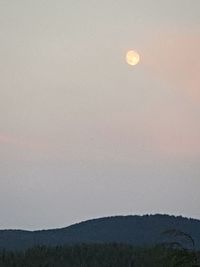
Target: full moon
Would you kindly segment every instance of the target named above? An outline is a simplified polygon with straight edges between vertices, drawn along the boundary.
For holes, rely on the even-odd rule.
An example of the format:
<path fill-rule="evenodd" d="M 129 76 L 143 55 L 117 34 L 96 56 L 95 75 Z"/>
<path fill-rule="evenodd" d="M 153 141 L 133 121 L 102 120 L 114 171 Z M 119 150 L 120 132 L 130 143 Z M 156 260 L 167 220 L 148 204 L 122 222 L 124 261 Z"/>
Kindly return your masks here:
<path fill-rule="evenodd" d="M 126 55 L 126 60 L 127 64 L 128 64 L 132 66 L 133 66 L 137 65 L 140 61 L 140 55 L 136 52 L 137 51 L 131 50 L 127 52 Z"/>

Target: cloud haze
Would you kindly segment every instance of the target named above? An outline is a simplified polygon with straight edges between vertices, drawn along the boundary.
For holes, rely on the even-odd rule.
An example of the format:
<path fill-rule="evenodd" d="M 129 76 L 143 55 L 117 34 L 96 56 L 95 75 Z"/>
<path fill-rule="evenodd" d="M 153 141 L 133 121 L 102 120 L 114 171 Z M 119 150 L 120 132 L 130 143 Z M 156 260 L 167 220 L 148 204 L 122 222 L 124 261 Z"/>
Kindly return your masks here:
<path fill-rule="evenodd" d="M 21 0 L 19 1 L 1 1 L 0 6 L 0 161 L 0 194 L 1 228 L 27 228 L 32 229 L 64 226 L 84 219 L 115 214 L 146 213 L 162 212 L 199 217 L 199 208 L 196 203 L 200 203 L 199 190 L 200 126 L 199 121 L 200 109 L 199 78 L 200 68 L 199 57 L 200 34 L 199 0 L 147 1 L 89 1 L 85 2 L 37 0 L 33 2 Z M 125 63 L 125 54 L 128 49 L 135 49 L 141 54 L 141 63 L 132 68 Z"/>

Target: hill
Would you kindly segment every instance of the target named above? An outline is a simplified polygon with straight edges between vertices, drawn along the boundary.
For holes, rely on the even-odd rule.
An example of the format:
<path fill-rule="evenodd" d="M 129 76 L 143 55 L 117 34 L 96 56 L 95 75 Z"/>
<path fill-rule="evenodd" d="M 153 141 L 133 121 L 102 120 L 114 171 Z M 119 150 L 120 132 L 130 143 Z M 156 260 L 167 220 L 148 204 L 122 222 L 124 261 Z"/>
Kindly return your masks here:
<path fill-rule="evenodd" d="M 176 229 L 184 232 L 192 236 L 195 241 L 196 248 L 200 249 L 200 220 L 191 219 L 166 215 L 146 215 L 142 216 L 116 216 L 90 220 L 83 222 L 64 228 L 48 230 L 34 231 L 12 230 L 0 230 L 0 249 L 14 250 L 17 249 L 24 249 L 39 245 L 53 246 L 69 244 L 74 244 L 85 243 L 89 244 L 94 243 L 121 243 L 130 244 L 136 246 L 149 246 L 161 243 L 166 241 L 166 237 L 161 232 L 171 229 Z"/>

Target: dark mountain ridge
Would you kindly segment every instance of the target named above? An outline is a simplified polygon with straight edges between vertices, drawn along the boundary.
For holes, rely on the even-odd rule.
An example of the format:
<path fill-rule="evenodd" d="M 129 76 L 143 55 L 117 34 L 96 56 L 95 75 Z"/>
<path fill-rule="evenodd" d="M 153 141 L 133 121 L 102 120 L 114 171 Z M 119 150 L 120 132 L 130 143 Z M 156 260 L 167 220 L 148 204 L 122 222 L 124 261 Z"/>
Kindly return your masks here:
<path fill-rule="evenodd" d="M 149 246 L 161 243 L 166 241 L 166 237 L 162 233 L 167 230 L 172 229 L 176 229 L 191 235 L 195 242 L 196 248 L 200 249 L 200 220 L 184 218 L 180 216 L 176 217 L 174 216 L 155 214 L 157 215 L 146 215 L 140 216 L 136 215 L 130 216 L 120 216 L 108 217 L 90 220 L 69 226 L 65 228 L 46 230 L 35 231 L 13 230 L 0 230 L 0 249 L 12 250 L 29 248 L 33 246 L 40 245 L 54 246 L 61 245 L 84 243 L 122 243 L 131 244 L 135 246 Z"/>

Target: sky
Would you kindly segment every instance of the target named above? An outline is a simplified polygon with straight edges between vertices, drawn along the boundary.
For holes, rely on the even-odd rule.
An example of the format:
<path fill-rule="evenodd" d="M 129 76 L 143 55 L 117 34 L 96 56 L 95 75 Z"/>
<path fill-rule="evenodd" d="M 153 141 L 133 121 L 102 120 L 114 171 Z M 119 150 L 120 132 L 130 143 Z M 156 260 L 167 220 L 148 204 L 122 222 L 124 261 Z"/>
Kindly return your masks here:
<path fill-rule="evenodd" d="M 67 226 L 74 223 L 93 218 L 115 215 L 164 213 L 199 218 L 200 200 L 200 74 L 200 0 L 194 0 L 88 0 L 84 1 L 60 0 L 0 0 L 0 229 L 43 229 Z M 139 51 L 141 62 L 134 67 L 127 64 L 125 60 L 126 52 L 132 49 Z"/>

